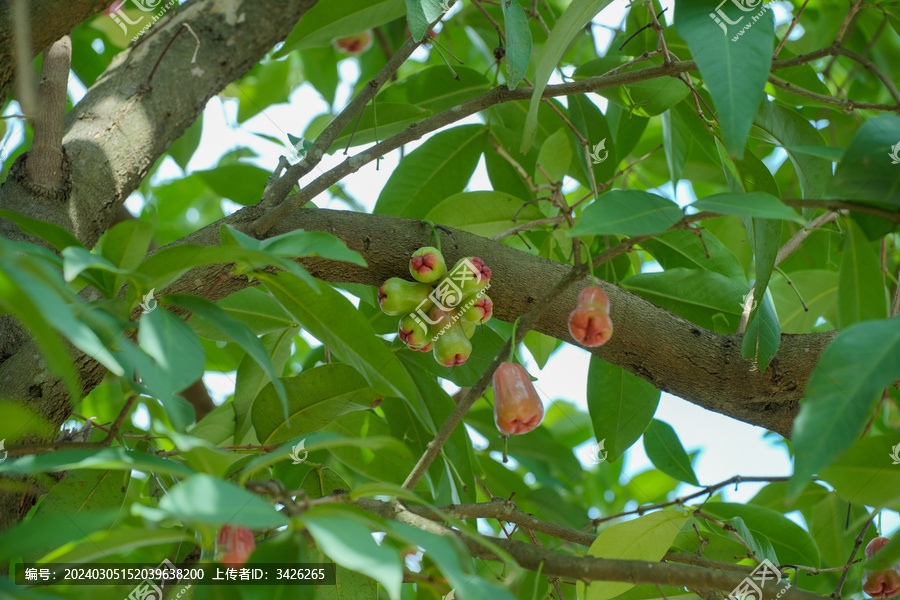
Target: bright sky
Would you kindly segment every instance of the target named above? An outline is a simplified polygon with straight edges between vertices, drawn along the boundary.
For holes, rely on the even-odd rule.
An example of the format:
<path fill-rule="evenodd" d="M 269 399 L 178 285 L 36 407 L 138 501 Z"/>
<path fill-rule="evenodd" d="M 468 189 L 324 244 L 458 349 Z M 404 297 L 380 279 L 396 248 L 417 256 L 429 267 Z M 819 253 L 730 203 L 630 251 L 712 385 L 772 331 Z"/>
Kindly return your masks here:
<path fill-rule="evenodd" d="M 736 475 L 749 476 L 789 475 L 791 471 L 789 458 L 783 445 L 763 438 L 764 430 L 706 410 L 664 392 L 655 417 L 670 424 L 678 434 L 688 453 L 698 452 L 693 464 L 700 482 L 709 485 Z M 205 109 L 201 145 L 188 166 L 188 172 L 215 167 L 223 154 L 241 147 L 249 147 L 260 155 L 253 163 L 272 171 L 281 155 L 290 155 L 287 133 L 300 137 L 313 117 L 329 111 L 329 107 L 309 85 L 303 84 L 295 91 L 287 104 L 272 106 L 243 124 L 237 124 L 237 100 L 213 97 Z M 552 357 L 542 371 L 526 353 L 528 370 L 539 379 L 537 385 L 545 402 L 563 398 L 586 412 L 586 384 L 589 354 L 584 350 L 565 343 Z M 345 180 L 347 191 L 371 210 L 381 189 L 397 164 L 398 154 L 394 152 L 385 156 L 378 169 L 373 162 Z M 608 28 L 617 29 L 622 22 L 628 2 L 617 0 L 595 19 L 598 44 L 602 52 L 613 34 Z M 342 108 L 350 100 L 351 84 L 358 76 L 357 60 L 349 58 L 340 63 L 341 83 L 335 105 Z M 225 374 L 208 373 L 206 380 L 218 404 L 234 392 L 234 372 Z M 626 454 L 624 474 L 633 476 L 652 467 L 639 440 Z M 737 491 L 730 487 L 722 492 L 727 500 L 747 501 L 762 485 L 743 483 Z M 167 158 L 156 177 L 156 182 L 183 176 L 179 166 Z M 491 189 L 482 160 L 467 190 Z M 316 170 L 304 179 L 304 183 L 341 162 L 344 157 L 340 153 L 324 158 Z M 21 140 L 21 124 L 11 121 L 3 147 L 10 148 Z M 673 198 L 671 187 L 655 191 L 684 204 L 692 200 L 688 186 L 679 186 L 678 195 Z M 85 94 L 85 87 L 72 76 L 69 90 L 76 102 Z M 791 17 L 783 5 L 773 2 L 777 25 L 787 22 Z M 313 201 L 321 208 L 345 209 L 345 204 L 320 197 Z M 133 194 L 126 204 L 137 215 L 145 202 L 140 194 Z M 589 466 L 592 441 L 575 450 L 585 466 Z M 885 512 L 885 531 L 897 528 L 897 514 Z M 284 141 L 283 147 L 251 133 L 261 133 Z M 662 3 L 670 7 L 664 18 L 671 25 L 674 8 L 670 0 Z M 591 93 L 590 97 L 603 111 L 607 107 L 604 99 Z M 223 207 L 228 214 L 241 207 L 223 199 Z M 769 158 L 770 169 L 784 159 L 774 153 Z M 683 483 L 678 489 L 679 494 L 696 490 Z M 148 414 L 139 415 L 135 423 L 148 422 Z M 423 59 L 425 51 L 420 48 L 412 59 Z M 6 114 L 17 114 L 18 106 L 10 106 Z M 418 146 L 420 142 L 407 145 L 406 153 Z M 464 122 L 479 122 L 475 116 Z"/>

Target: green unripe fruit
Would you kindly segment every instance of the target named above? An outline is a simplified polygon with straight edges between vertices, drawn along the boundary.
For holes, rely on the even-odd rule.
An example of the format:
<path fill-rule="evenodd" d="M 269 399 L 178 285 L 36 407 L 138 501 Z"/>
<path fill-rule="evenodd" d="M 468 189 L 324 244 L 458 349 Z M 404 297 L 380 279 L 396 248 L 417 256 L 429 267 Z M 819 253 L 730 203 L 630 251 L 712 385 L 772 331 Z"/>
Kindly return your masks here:
<path fill-rule="evenodd" d="M 427 300 L 432 291 L 431 286 L 423 283 L 407 281 L 396 277 L 387 280 L 379 289 L 378 300 L 383 312 L 392 316 L 397 316 L 411 313 L 417 310 L 423 302 Z M 422 310 L 428 310 L 432 304 L 429 302 L 422 306 Z"/>
<path fill-rule="evenodd" d="M 461 316 L 465 321 L 471 322 L 477 324 L 484 324 L 491 318 L 493 305 L 491 300 L 485 293 L 480 296 L 475 296 L 465 299 L 461 306 L 464 310 Z"/>
<path fill-rule="evenodd" d="M 400 338 L 410 349 L 419 350 L 430 344 L 432 335 L 430 328 L 427 323 L 416 315 L 407 314 L 406 316 L 402 317 L 399 323 L 399 329 L 398 334 Z"/>
<path fill-rule="evenodd" d="M 451 270 L 449 275 L 465 295 L 484 290 L 488 285 L 492 275 L 491 270 L 480 257 L 466 257 L 459 260 Z"/>
<path fill-rule="evenodd" d="M 434 333 L 438 336 L 434 343 L 434 357 L 437 362 L 443 366 L 450 367 L 464 364 L 472 352 L 472 346 L 464 331 L 460 321 L 458 320 L 449 324 L 445 323 L 446 329 L 442 328 Z"/>
<path fill-rule="evenodd" d="M 475 332 L 477 328 L 477 323 L 463 319 L 460 319 L 459 323 L 460 323 L 467 338 L 471 339 Z"/>
<path fill-rule="evenodd" d="M 430 284 L 435 282 L 445 275 L 446 271 L 446 263 L 438 248 L 427 246 L 418 249 L 412 255 L 409 266 L 410 272 L 413 278 L 420 282 Z"/>

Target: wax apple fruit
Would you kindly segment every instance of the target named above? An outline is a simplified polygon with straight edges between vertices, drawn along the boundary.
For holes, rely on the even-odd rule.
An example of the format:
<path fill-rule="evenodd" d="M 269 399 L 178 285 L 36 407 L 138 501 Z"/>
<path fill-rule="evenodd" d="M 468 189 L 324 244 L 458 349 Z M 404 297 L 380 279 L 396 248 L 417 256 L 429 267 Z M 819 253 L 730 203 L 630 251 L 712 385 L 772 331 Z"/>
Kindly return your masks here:
<path fill-rule="evenodd" d="M 531 381 L 529 374 L 521 365 L 514 363 L 503 363 L 495 372 L 493 376 L 494 406 L 494 417 L 496 426 L 501 433 L 508 434 L 524 434 L 534 429 L 541 423 L 544 412 L 542 403 Z"/>
<path fill-rule="evenodd" d="M 461 306 L 465 309 L 461 316 L 464 320 L 477 324 L 485 324 L 491 317 L 493 304 L 490 298 L 486 294 L 482 296 L 464 300 Z M 474 300 L 470 307 L 469 303 Z"/>
<path fill-rule="evenodd" d="M 483 260 L 479 257 L 464 257 L 458 261 L 450 271 L 450 275 L 457 286 L 461 288 L 464 295 L 466 295 L 483 290 L 487 287 L 490 281 L 492 274 L 490 267 L 486 266 Z"/>
<path fill-rule="evenodd" d="M 610 339 L 613 331 L 612 322 L 609 316 L 610 302 L 604 291 L 599 286 L 588 286 L 578 294 L 578 307 L 569 315 L 568 324 L 570 333 L 575 340 L 585 347 L 597 347 L 602 345 Z"/>
<path fill-rule="evenodd" d="M 610 302 L 605 292 L 599 286 L 588 286 L 581 291 L 578 296 L 577 303 L 579 306 L 587 304 L 598 305 L 604 312 L 609 313 L 610 309 Z"/>
<path fill-rule="evenodd" d="M 863 591 L 873 598 L 892 598 L 900 596 L 900 566 L 895 565 L 889 569 L 877 571 L 864 570 L 863 579 Z M 866 548 L 865 553 L 867 560 L 872 558 L 878 551 L 889 543 L 889 538 L 883 537 L 877 537 L 870 541 Z"/>
<path fill-rule="evenodd" d="M 435 282 L 446 274 L 446 265 L 443 256 L 437 248 L 428 246 L 417 249 L 413 254 L 410 261 L 409 269 L 413 278 L 420 282 L 430 284 Z"/>
<path fill-rule="evenodd" d="M 427 323 L 423 319 L 408 314 L 400 320 L 398 334 L 401 340 L 411 349 L 416 350 L 420 350 L 430 343 L 431 334 Z"/>
<path fill-rule="evenodd" d="M 246 527 L 226 525 L 221 528 L 217 537 L 217 554 L 221 563 L 243 565 L 255 548 L 255 542 L 252 531 Z"/>
<path fill-rule="evenodd" d="M 434 348 L 433 352 L 435 360 L 443 366 L 450 367 L 464 364 L 471 354 L 472 350 L 472 345 L 465 333 L 460 321 L 450 323 L 446 329 L 442 328 L 434 333 L 438 336 L 434 343 Z"/>
<path fill-rule="evenodd" d="M 415 311 L 423 301 L 427 300 L 433 289 L 427 283 L 411 282 L 395 277 L 386 280 L 379 290 L 378 301 L 384 313 L 393 316 L 404 315 Z M 424 305 L 422 309 L 428 309 Z"/>
<path fill-rule="evenodd" d="M 586 347 L 599 347 L 608 341 L 612 335 L 612 324 L 608 314 L 595 305 L 583 305 L 576 308 L 569 316 L 568 323 L 570 334 L 580 344 Z"/>
<path fill-rule="evenodd" d="M 336 48 L 350 55 L 355 56 L 362 54 L 372 46 L 373 38 L 371 30 L 367 30 L 357 34 L 337 39 L 333 42 Z"/>

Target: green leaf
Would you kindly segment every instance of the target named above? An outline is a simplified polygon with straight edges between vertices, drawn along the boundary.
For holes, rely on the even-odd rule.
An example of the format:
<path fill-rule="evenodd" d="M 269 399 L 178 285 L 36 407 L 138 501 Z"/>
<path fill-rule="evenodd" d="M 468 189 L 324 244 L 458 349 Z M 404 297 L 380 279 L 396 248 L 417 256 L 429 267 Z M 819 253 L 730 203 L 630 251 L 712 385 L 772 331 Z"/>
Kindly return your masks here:
<path fill-rule="evenodd" d="M 409 400 L 415 398 L 415 392 L 407 374 L 398 360 L 375 334 L 371 326 L 347 299 L 329 287 L 322 285 L 321 293 L 316 295 L 304 281 L 285 273 L 275 275 L 259 273 L 258 277 L 264 282 L 267 288 L 309 333 L 326 345 L 334 355 L 344 362 L 356 368 L 377 392 Z"/>
<path fill-rule="evenodd" d="M 618 164 L 616 143 L 613 138 L 606 118 L 592 101 L 584 95 L 577 94 L 568 97 L 568 110 L 570 120 L 575 127 L 590 143 L 591 150 L 598 145 L 602 143 L 607 156 L 600 155 L 601 161 L 595 165 L 593 159 L 586 156 L 584 151 L 580 144 L 575 143 L 576 156 L 585 174 L 584 185 L 590 188 L 590 180 L 587 176 L 589 168 L 593 170 L 594 180 L 599 184 L 610 179 L 615 172 Z"/>
<path fill-rule="evenodd" d="M 587 382 L 587 402 L 593 428 L 594 436 L 599 442 L 605 441 L 604 448 L 608 453 L 609 462 L 614 462 L 643 435 L 656 411 L 660 397 L 660 391 L 648 382 L 625 370 L 609 363 L 595 356 L 591 356 Z"/>
<path fill-rule="evenodd" d="M 125 500 L 127 487 L 130 479 L 130 471 L 117 471 L 94 469 L 75 470 L 51 488 L 35 511 L 34 518 L 60 513 L 75 514 L 85 511 L 92 512 L 120 508 Z"/>
<path fill-rule="evenodd" d="M 847 227 L 839 270 L 838 305 L 838 328 L 843 329 L 857 322 L 873 319 L 881 319 L 887 317 L 887 302 L 879 258 L 873 246 L 859 227 L 853 220 L 847 218 L 845 222 Z"/>
<path fill-rule="evenodd" d="M 631 112 L 637 116 L 648 117 L 660 115 L 676 105 L 690 93 L 690 88 L 677 78 L 664 77 L 635 82 L 624 86 L 598 90 L 597 93 Z M 634 70 L 663 64 L 661 59 L 650 59 L 649 63 Z"/>
<path fill-rule="evenodd" d="M 193 472 L 182 463 L 140 452 L 125 450 L 122 446 L 97 450 L 66 450 L 45 454 L 24 456 L 17 458 L 10 458 L 0 464 L 0 473 L 18 472 L 24 474 L 82 469 L 91 469 L 136 470 L 148 473 L 168 474 L 181 477 L 188 476 Z"/>
<path fill-rule="evenodd" d="M 675 431 L 669 424 L 653 418 L 643 434 L 643 442 L 646 453 L 656 468 L 677 480 L 700 486 L 692 467 L 690 458 L 684 449 Z"/>
<path fill-rule="evenodd" d="M 795 451 L 795 464 L 791 484 L 792 496 L 796 496 L 805 486 L 809 476 L 821 471 L 851 446 L 861 433 L 883 389 L 900 378 L 900 320 L 872 320 L 854 324 L 839 333 L 824 351 L 809 380 L 805 394 L 806 398 L 794 423 L 791 437 Z"/>
<path fill-rule="evenodd" d="M 231 316 L 215 304 L 204 298 L 180 294 L 165 296 L 167 300 L 200 316 L 218 328 L 242 348 L 254 359 L 267 374 L 281 403 L 285 419 L 288 414 L 288 401 L 284 386 L 278 378 L 279 374 L 276 370 L 265 348 L 260 340 L 246 324 Z"/>
<path fill-rule="evenodd" d="M 205 474 L 195 474 L 171 488 L 167 494 L 160 500 L 158 510 L 163 514 L 188 524 L 199 524 L 219 527 L 226 524 L 257 529 L 277 527 L 289 524 L 290 520 L 261 497 L 222 479 Z"/>
<path fill-rule="evenodd" d="M 713 501 L 703 504 L 703 511 L 719 519 L 729 519 L 737 517 L 743 520 L 749 530 L 762 540 L 768 540 L 776 553 L 780 564 L 801 564 L 816 567 L 820 566 L 820 557 L 818 548 L 810 533 L 777 511 L 756 505 Z"/>
<path fill-rule="evenodd" d="M 70 246 L 75 246 L 83 248 L 85 247 L 74 235 L 64 228 L 58 225 L 49 222 L 31 218 L 9 210 L 4 209 L 0 209 L 0 217 L 4 218 L 16 223 L 22 231 L 40 238 L 46 241 L 57 250 L 62 250 Z"/>
<path fill-rule="evenodd" d="M 124 269 L 136 269 L 145 256 L 151 243 L 153 235 L 153 227 L 149 222 L 138 220 L 127 220 L 119 223 L 105 232 L 98 242 L 94 251 L 99 253 L 104 258 L 117 267 Z"/>
<path fill-rule="evenodd" d="M 560 344 L 559 340 L 536 331 L 532 330 L 527 333 L 523 341 L 526 347 L 529 351 L 537 364 L 539 369 L 543 369 L 553 352 L 558 348 Z"/>
<path fill-rule="evenodd" d="M 842 456 L 830 466 L 821 470 L 820 477 L 835 489 L 843 499 L 875 508 L 889 507 L 894 510 L 900 508 L 900 470 L 895 463 L 897 438 L 895 434 L 889 434 L 860 439 L 853 442 Z"/>
<path fill-rule="evenodd" d="M 21 522 L 0 533 L 0 561 L 6 563 L 15 556 L 29 556 L 48 547 L 57 547 L 84 538 L 87 532 L 106 530 L 117 518 L 119 510 L 110 510 L 97 513 L 57 514 Z M 7 460 L 0 466 L 0 470 L 11 461 Z M 16 590 L 22 590 L 18 585 Z"/>
<path fill-rule="evenodd" d="M 677 222 L 684 216 L 677 204 L 658 195 L 639 190 L 614 190 L 603 195 L 587 207 L 575 226 L 569 232 L 570 237 L 590 235 L 607 235 L 611 234 L 634 235 L 651 235 L 664 232 Z"/>
<path fill-rule="evenodd" d="M 650 253 L 665 270 L 677 268 L 702 269 L 719 273 L 742 284 L 747 283 L 743 269 L 734 254 L 714 236 L 708 231 L 702 231 L 702 236 L 685 230 L 673 230 L 644 241 L 641 246 Z"/>
<path fill-rule="evenodd" d="M 52 562 L 71 565 L 101 562 L 112 555 L 119 554 L 139 548 L 183 542 L 191 543 L 196 541 L 181 528 L 153 530 L 131 527 L 127 529 L 114 529 L 107 531 L 95 531 L 73 545 L 71 543 L 63 546 L 49 557 Z"/>
<path fill-rule="evenodd" d="M 543 92 L 548 83 L 553 72 L 558 66 L 566 50 L 574 39 L 583 32 L 584 26 L 609 4 L 612 0 L 574 0 L 556 22 L 547 40 L 544 44 L 536 66 L 534 78 L 535 83 L 522 136 L 521 152 L 524 154 L 530 150 L 533 144 L 538 124 L 538 112 Z"/>
<path fill-rule="evenodd" d="M 525 206 L 525 201 L 509 194 L 496 191 L 474 191 L 455 194 L 443 200 L 428 212 L 424 218 L 438 224 L 458 228 L 483 237 L 493 237 L 515 226 L 514 219 L 518 213 L 517 222 L 526 222 L 543 218 L 543 215 L 535 205 Z"/>
<path fill-rule="evenodd" d="M 505 24 L 506 42 L 506 51 L 507 85 L 510 90 L 515 89 L 525 76 L 532 49 L 532 38 L 527 17 L 518 0 L 501 1 L 501 5 Z"/>
<path fill-rule="evenodd" d="M 289 315 L 273 297 L 256 287 L 248 287 L 218 301 L 216 305 L 230 316 L 248 326 L 255 335 L 262 335 L 291 328 L 297 325 L 293 318 Z M 230 341 L 230 337 L 223 333 L 214 325 L 204 320 L 202 316 L 196 315 L 188 322 L 192 329 L 201 337 L 215 341 Z"/>
<path fill-rule="evenodd" d="M 264 240 L 261 245 L 261 249 L 279 256 L 292 257 L 319 257 L 331 260 L 347 262 L 364 267 L 368 266 L 366 262 L 358 252 L 349 249 L 342 240 L 327 232 L 295 230 Z"/>
<path fill-rule="evenodd" d="M 302 520 L 320 549 L 339 565 L 370 577 L 381 583 L 392 600 L 399 600 L 403 574 L 402 562 L 398 551 L 388 545 L 379 545 L 373 538 L 371 529 L 362 523 L 358 517 L 347 515 L 348 509 L 341 507 L 332 507 L 318 506 L 303 513 Z"/>
<path fill-rule="evenodd" d="M 670 176 L 673 186 L 677 184 L 681 177 L 688 160 L 692 143 L 692 137 L 688 125 L 675 105 L 668 110 L 662 113 L 661 118 L 663 130 L 663 144 Z"/>
<path fill-rule="evenodd" d="M 377 102 L 409 103 L 431 111 L 435 114 L 461 104 L 491 89 L 491 84 L 482 72 L 466 67 L 454 66 L 455 78 L 445 65 L 429 67 L 411 74 L 387 86 L 377 97 Z"/>
<path fill-rule="evenodd" d="M 535 172 L 535 182 L 539 184 L 548 183 L 548 177 L 550 183 L 561 183 L 571 163 L 572 153 L 570 141 L 565 130 L 560 128 L 545 140 L 539 152 Z"/>
<path fill-rule="evenodd" d="M 682 528 L 688 520 L 690 516 L 674 511 L 660 511 L 645 515 L 633 520 L 616 524 L 601 532 L 590 546 L 587 555 L 599 558 L 645 561 L 655 563 L 661 560 Z M 588 600 L 606 600 L 632 589 L 635 584 L 624 582 L 593 582 L 585 589 L 584 584 L 578 581 L 579 597 Z"/>
<path fill-rule="evenodd" d="M 390 22 L 403 16 L 406 11 L 405 0 L 345 0 L 338 11 L 326 3 L 315 5 L 306 12 L 288 36 L 284 44 L 275 54 L 275 58 L 280 58 L 297 49 L 329 45 L 333 39 L 349 36 Z"/>
<path fill-rule="evenodd" d="M 742 342 L 742 354 L 743 358 L 754 360 L 761 372 L 765 371 L 778 349 L 781 337 L 781 330 L 778 316 L 770 293 L 767 289 L 757 311 L 753 315 L 746 328 Z"/>
<path fill-rule="evenodd" d="M 207 186 L 220 196 L 241 205 L 246 206 L 257 204 L 262 197 L 265 186 L 271 173 L 254 165 L 244 164 L 220 165 L 213 169 L 202 171 L 195 171 L 193 174 L 205 182 Z"/>
<path fill-rule="evenodd" d="M 370 409 L 379 397 L 377 393 L 369 387 L 364 378 L 353 368 L 342 364 L 326 364 L 304 371 L 296 376 L 276 381 L 285 388 L 290 399 L 287 406 L 289 421 L 280 417 L 279 400 L 271 384 L 263 389 L 254 402 L 251 414 L 254 428 L 261 443 L 265 445 L 277 444 L 318 430 L 338 417 L 351 411 Z"/>
<path fill-rule="evenodd" d="M 172 143 L 168 149 L 168 153 L 183 171 L 187 171 L 187 166 L 199 146 L 202 133 L 203 119 L 202 112 L 197 118 L 185 131 L 181 136 Z"/>
<path fill-rule="evenodd" d="M 900 171 L 894 163 L 892 156 L 900 154 L 900 148 L 894 146 L 900 142 L 900 116 L 888 114 L 882 114 L 864 122 L 861 126 L 835 169 L 834 178 L 827 190 L 825 198 L 877 203 L 900 207 Z"/>
<path fill-rule="evenodd" d="M 819 156 L 801 148 L 817 148 L 826 149 L 822 135 L 802 115 L 795 111 L 771 102 L 763 102 L 754 118 L 754 124 L 762 134 L 762 138 L 785 149 L 797 173 L 803 198 L 821 198 L 832 176 L 831 159 Z"/>
<path fill-rule="evenodd" d="M 354 147 L 383 140 L 400 132 L 410 125 L 419 121 L 432 114 L 430 110 L 414 105 L 403 103 L 370 103 L 365 108 L 358 119 L 354 118 L 338 135 L 327 151 L 331 154 L 349 147 Z M 303 136 L 309 139 L 316 138 L 309 129 Z"/>
<path fill-rule="evenodd" d="M 259 441 L 251 430 L 251 410 L 256 398 L 261 391 L 271 380 L 257 362 L 247 355 L 241 361 L 237 369 L 237 379 L 235 387 L 234 408 L 235 439 L 237 443 L 255 443 Z M 277 372 L 282 373 L 291 353 L 294 338 L 297 332 L 297 327 L 293 326 L 279 331 L 273 332 L 262 337 L 263 344 L 275 367 Z"/>
<path fill-rule="evenodd" d="M 418 217 L 425 214 L 443 200 L 463 190 L 474 172 L 483 149 L 486 131 L 483 125 L 464 125 L 438 133 L 430 138 L 403 159 L 394 171 L 382 190 L 374 209 L 375 213 L 399 216 Z"/>
<path fill-rule="evenodd" d="M 763 99 L 765 86 L 770 72 L 774 37 L 774 22 L 768 5 L 762 5 L 759 11 L 743 12 L 731 4 L 715 10 L 726 12 L 730 21 L 739 21 L 734 25 L 726 25 L 724 20 L 719 24 L 710 17 L 711 5 L 704 0 L 679 0 L 676 9 L 676 24 L 678 32 L 686 41 L 715 104 L 725 145 L 730 155 L 740 158 L 758 107 Z"/>
<path fill-rule="evenodd" d="M 715 213 L 741 216 L 791 220 L 802 224 L 806 222 L 795 210 L 782 203 L 778 198 L 763 192 L 751 192 L 747 193 L 724 193 L 705 197 L 689 205 L 698 210 Z"/>
<path fill-rule="evenodd" d="M 659 273 L 644 273 L 631 276 L 621 282 L 622 287 L 699 325 L 715 331 L 735 332 L 743 306 L 742 299 L 748 292 L 747 286 L 714 272 L 694 269 L 675 268 Z"/>
<path fill-rule="evenodd" d="M 836 326 L 837 322 L 837 308 L 838 274 L 834 271 L 819 269 L 789 272 L 792 286 L 788 285 L 783 277 L 776 275 L 770 282 L 769 288 L 775 302 L 783 333 L 807 333 L 813 328 L 820 317 Z M 798 292 L 809 310 L 805 310 L 798 298 Z"/>

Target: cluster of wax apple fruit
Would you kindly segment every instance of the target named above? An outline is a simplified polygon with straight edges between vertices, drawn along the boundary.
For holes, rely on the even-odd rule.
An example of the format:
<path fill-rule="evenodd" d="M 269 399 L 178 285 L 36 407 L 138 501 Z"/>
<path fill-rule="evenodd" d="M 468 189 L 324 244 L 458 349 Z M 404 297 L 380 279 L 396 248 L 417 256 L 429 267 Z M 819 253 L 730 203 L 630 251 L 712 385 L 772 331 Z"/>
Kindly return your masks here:
<path fill-rule="evenodd" d="M 863 577 L 863 591 L 873 598 L 894 598 L 900 596 L 900 565 L 895 565 L 885 570 L 873 571 L 865 570 Z M 877 537 L 870 541 L 866 548 L 865 553 L 867 560 L 872 558 L 876 553 L 889 543 L 889 538 L 883 537 Z"/>
<path fill-rule="evenodd" d="M 389 316 L 401 316 L 399 323 L 399 337 L 410 349 L 425 352 L 433 351 L 434 358 L 441 365 L 451 367 L 464 364 L 472 352 L 471 338 L 477 325 L 486 323 L 492 316 L 492 300 L 483 292 L 490 282 L 491 270 L 480 257 L 461 258 L 448 273 L 443 256 L 437 248 L 427 246 L 418 249 L 410 256 L 409 269 L 413 282 L 396 277 L 389 278 L 378 290 L 379 307 Z M 441 281 L 447 274 L 450 286 L 442 288 Z"/>

